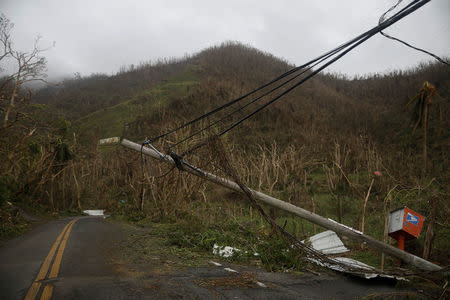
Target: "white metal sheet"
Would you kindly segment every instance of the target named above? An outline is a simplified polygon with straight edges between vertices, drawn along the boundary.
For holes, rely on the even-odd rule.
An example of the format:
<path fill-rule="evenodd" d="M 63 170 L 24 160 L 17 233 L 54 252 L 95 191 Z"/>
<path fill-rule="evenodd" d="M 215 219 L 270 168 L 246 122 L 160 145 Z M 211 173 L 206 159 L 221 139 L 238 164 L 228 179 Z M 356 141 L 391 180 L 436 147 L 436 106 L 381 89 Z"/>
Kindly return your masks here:
<path fill-rule="evenodd" d="M 309 241 L 314 249 L 318 250 L 325 254 L 337 254 L 347 252 L 350 250 L 346 248 L 341 240 L 334 231 L 328 230 L 321 233 L 315 235 L 309 238 Z"/>
<path fill-rule="evenodd" d="M 386 274 L 377 273 L 375 268 L 371 266 L 351 258 L 343 257 L 335 257 L 329 259 L 334 262 L 335 260 L 336 264 L 327 262 L 320 261 L 319 259 L 313 258 L 308 258 L 308 260 L 318 265 L 331 269 L 335 271 L 346 273 L 369 279 L 380 277 L 385 278 L 408 281 L 408 280 L 403 277 L 390 275 Z M 346 269 L 347 265 L 350 269 Z"/>
<path fill-rule="evenodd" d="M 104 216 L 104 210 L 84 210 L 83 212 L 91 216 Z"/>
<path fill-rule="evenodd" d="M 403 223 L 404 209 L 400 209 L 390 213 L 389 218 L 388 233 L 390 233 L 398 231 L 402 229 L 403 227 Z"/>

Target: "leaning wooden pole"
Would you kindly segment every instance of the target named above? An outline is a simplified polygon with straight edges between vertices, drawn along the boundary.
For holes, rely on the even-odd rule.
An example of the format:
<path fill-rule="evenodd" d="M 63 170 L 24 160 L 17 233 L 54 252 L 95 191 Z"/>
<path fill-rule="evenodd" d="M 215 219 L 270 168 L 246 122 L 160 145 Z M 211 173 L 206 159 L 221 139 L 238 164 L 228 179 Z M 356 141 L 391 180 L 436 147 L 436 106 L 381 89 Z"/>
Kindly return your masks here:
<path fill-rule="evenodd" d="M 334 231 L 339 234 L 366 244 L 367 246 L 385 253 L 400 259 L 407 263 L 412 265 L 418 268 L 431 271 L 440 270 L 441 267 L 428 261 L 387 244 L 377 240 L 354 229 L 330 219 L 325 218 L 321 216 L 286 202 L 257 191 L 249 189 L 253 194 L 254 198 L 267 204 L 291 213 L 304 219 L 328 229 Z M 242 190 L 237 183 L 210 173 L 204 171 L 189 164 L 184 162 L 180 167 L 182 170 L 242 194 Z M 135 150 L 144 154 L 166 163 L 174 165 L 174 161 L 170 156 L 165 155 L 147 147 L 143 147 L 139 144 L 123 139 L 121 142 L 122 146 Z"/>

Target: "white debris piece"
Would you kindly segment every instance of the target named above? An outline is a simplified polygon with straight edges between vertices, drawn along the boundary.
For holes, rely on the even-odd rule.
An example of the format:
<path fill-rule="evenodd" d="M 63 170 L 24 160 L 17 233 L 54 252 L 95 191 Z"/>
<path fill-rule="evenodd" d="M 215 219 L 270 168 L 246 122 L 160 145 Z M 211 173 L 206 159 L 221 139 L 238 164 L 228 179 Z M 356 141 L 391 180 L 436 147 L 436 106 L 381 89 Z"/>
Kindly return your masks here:
<path fill-rule="evenodd" d="M 325 254 L 335 254 L 344 253 L 350 250 L 346 248 L 341 240 L 334 231 L 328 230 L 321 233 L 315 235 L 309 238 L 309 241 L 314 249 L 319 251 Z"/>
<path fill-rule="evenodd" d="M 263 283 L 258 281 L 257 280 L 256 284 L 261 287 L 264 288 L 268 287 Z"/>
<path fill-rule="evenodd" d="M 336 257 L 334 258 L 330 258 L 331 261 L 335 261 L 337 263 L 335 264 L 321 261 L 317 259 L 313 258 L 308 258 L 308 260 L 316 264 L 336 271 L 350 274 L 354 275 L 368 279 L 372 279 L 378 277 L 400 280 L 409 281 L 402 277 L 395 276 L 373 272 L 376 270 L 374 267 L 353 259 L 345 257 Z M 351 269 L 348 269 L 344 266 L 347 266 Z M 367 271 L 373 271 L 371 272 L 367 273 Z"/>
<path fill-rule="evenodd" d="M 83 212 L 91 216 L 104 216 L 104 210 L 84 210 Z"/>
<path fill-rule="evenodd" d="M 351 274 L 368 279 L 370 279 L 378 277 L 395 279 L 400 280 L 407 280 L 402 277 L 397 277 L 389 275 L 376 273 L 376 269 L 374 267 L 353 259 L 345 257 L 329 257 L 330 260 L 336 262 L 336 264 L 322 261 L 318 259 L 309 257 L 308 260 L 318 265 L 340 272 Z M 335 254 L 344 253 L 349 251 L 334 231 L 328 230 L 313 236 L 308 239 L 314 249 L 326 254 Z M 349 227 L 348 228 L 358 233 L 360 232 Z"/>
<path fill-rule="evenodd" d="M 213 249 L 213 254 L 216 255 L 227 258 L 232 256 L 234 253 L 241 252 L 241 250 L 239 249 L 228 246 L 220 246 L 216 244 L 214 244 Z"/>
<path fill-rule="evenodd" d="M 210 262 L 209 260 L 210 263 L 214 265 L 219 267 L 223 265 L 222 264 L 215 262 L 211 260 Z"/>
<path fill-rule="evenodd" d="M 229 272 L 235 273 L 239 273 L 239 272 L 233 269 L 229 268 L 225 268 L 223 269 Z"/>
<path fill-rule="evenodd" d="M 107 144 L 112 144 L 119 143 L 120 141 L 120 137 L 109 137 L 111 138 L 100 139 L 99 142 L 100 145 Z"/>

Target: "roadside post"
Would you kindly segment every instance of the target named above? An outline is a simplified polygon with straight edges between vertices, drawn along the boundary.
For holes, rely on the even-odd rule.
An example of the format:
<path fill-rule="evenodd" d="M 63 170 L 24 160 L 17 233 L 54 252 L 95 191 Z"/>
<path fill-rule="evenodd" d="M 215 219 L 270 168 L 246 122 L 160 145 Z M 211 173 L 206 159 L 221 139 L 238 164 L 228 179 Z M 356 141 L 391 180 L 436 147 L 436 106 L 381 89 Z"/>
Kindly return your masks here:
<path fill-rule="evenodd" d="M 399 249 L 404 250 L 404 246 L 405 240 L 409 240 L 418 238 L 421 232 L 425 218 L 420 214 L 405 206 L 405 207 L 392 211 L 389 216 L 389 226 L 388 233 L 393 239 L 397 240 Z"/>

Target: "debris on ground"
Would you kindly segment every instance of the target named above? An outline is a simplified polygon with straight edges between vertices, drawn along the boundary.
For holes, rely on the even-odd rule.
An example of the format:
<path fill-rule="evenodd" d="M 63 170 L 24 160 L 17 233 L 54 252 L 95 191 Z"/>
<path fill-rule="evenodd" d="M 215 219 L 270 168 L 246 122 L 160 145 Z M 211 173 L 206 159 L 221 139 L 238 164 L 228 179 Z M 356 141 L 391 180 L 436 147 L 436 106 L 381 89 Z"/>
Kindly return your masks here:
<path fill-rule="evenodd" d="M 230 268 L 224 268 L 224 270 L 232 273 L 237 273 L 239 272 L 235 270 Z"/>
<path fill-rule="evenodd" d="M 328 230 L 323 232 L 322 232 L 311 237 L 306 242 L 310 242 L 313 248 L 325 254 L 338 254 L 348 252 L 350 249 L 346 248 L 341 240 L 334 231 Z M 304 242 L 306 241 L 301 241 Z"/>
<path fill-rule="evenodd" d="M 239 249 L 228 246 L 220 246 L 216 244 L 214 244 L 213 249 L 213 253 L 214 255 L 218 255 L 222 257 L 227 258 L 232 256 L 236 253 L 241 252 L 241 250 Z"/>
<path fill-rule="evenodd" d="M 329 257 L 331 262 L 323 261 L 310 257 L 308 260 L 320 266 L 339 272 L 350 274 L 368 279 L 371 279 L 379 277 L 407 281 L 405 278 L 376 272 L 376 268 L 351 258 L 345 257 Z M 350 251 L 344 245 L 342 241 L 335 232 L 328 230 L 315 235 L 307 239 L 311 244 L 314 249 L 328 255 L 331 254 L 335 254 L 344 253 Z"/>
<path fill-rule="evenodd" d="M 110 216 L 104 214 L 104 210 L 85 210 L 82 212 L 90 216 L 97 216 L 105 218 Z"/>
<path fill-rule="evenodd" d="M 249 273 L 245 273 L 231 274 L 227 276 L 222 277 L 204 278 L 196 280 L 195 281 L 196 284 L 202 287 L 237 287 L 246 288 L 253 287 L 257 282 L 253 273 Z"/>
<path fill-rule="evenodd" d="M 236 253 L 239 253 L 243 251 L 239 249 L 229 246 L 220 246 L 216 244 L 214 244 L 213 249 L 213 253 L 214 255 L 218 255 L 222 257 L 227 258 L 232 256 Z M 259 253 L 254 252 L 256 253 L 252 254 L 255 256 L 259 256 Z M 246 250 L 244 253 L 248 253 Z"/>
<path fill-rule="evenodd" d="M 376 268 L 351 258 L 343 257 L 335 257 L 329 259 L 334 262 L 335 260 L 336 264 L 331 263 L 322 261 L 312 258 L 308 258 L 308 260 L 318 265 L 331 269 L 335 271 L 349 274 L 353 275 L 367 279 L 373 279 L 378 277 L 383 278 L 394 279 L 402 281 L 408 281 L 406 278 L 397 276 L 380 273 L 376 273 Z"/>
<path fill-rule="evenodd" d="M 261 287 L 264 288 L 268 287 L 263 283 L 258 281 L 257 280 L 256 284 Z"/>
<path fill-rule="evenodd" d="M 219 266 L 218 267 L 222 266 L 222 264 L 215 262 L 211 260 L 210 262 L 209 260 L 209 263 L 215 266 Z"/>

